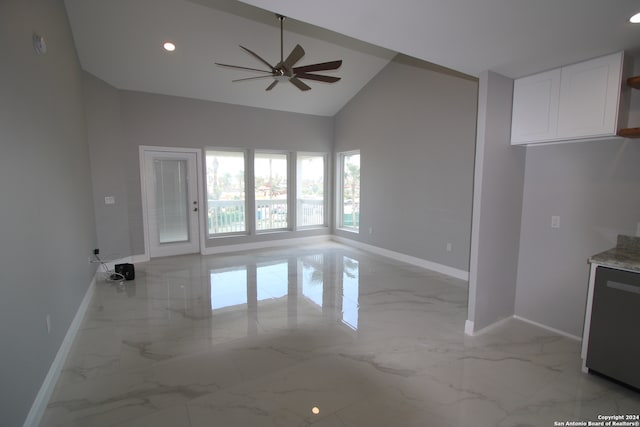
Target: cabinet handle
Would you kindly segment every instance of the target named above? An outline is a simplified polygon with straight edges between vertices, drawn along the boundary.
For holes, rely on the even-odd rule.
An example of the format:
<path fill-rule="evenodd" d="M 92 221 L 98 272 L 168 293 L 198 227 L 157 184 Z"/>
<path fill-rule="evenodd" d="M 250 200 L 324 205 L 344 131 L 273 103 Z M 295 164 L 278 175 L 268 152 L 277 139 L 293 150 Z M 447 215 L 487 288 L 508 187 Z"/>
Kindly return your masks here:
<path fill-rule="evenodd" d="M 635 286 L 621 283 L 612 281 L 607 281 L 607 282 L 606 286 L 610 288 L 626 292 L 637 293 L 635 294 L 640 294 L 640 287 Z"/>

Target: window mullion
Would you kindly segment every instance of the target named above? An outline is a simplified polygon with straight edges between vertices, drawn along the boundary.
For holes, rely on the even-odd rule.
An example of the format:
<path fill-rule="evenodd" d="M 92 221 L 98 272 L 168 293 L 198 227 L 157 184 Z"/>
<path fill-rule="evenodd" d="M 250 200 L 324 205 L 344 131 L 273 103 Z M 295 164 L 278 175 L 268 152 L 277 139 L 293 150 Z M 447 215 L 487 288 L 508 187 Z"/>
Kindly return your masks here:
<path fill-rule="evenodd" d="M 247 217 L 246 217 L 249 236 L 257 234 L 256 215 L 255 186 L 255 170 L 254 166 L 255 150 L 247 150 L 246 160 L 247 158 L 246 168 L 247 172 L 245 185 L 246 189 L 246 195 L 245 197 L 246 201 Z"/>

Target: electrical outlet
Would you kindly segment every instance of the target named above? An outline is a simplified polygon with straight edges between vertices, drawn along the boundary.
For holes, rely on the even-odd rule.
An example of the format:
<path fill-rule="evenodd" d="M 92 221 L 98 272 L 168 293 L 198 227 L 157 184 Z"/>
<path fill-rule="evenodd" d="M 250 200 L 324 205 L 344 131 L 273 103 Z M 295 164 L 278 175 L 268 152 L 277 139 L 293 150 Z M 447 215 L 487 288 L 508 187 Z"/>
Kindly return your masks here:
<path fill-rule="evenodd" d="M 453 251 L 452 250 L 452 245 L 451 243 L 447 243 L 446 247 L 446 251 L 449 252 Z"/>
<path fill-rule="evenodd" d="M 371 235 L 373 234 L 373 227 L 369 227 L 368 231 L 370 236 Z"/>
<path fill-rule="evenodd" d="M 94 256 L 95 255 L 98 255 L 100 252 L 101 251 L 97 248 L 96 247 L 93 251 Z"/>
<path fill-rule="evenodd" d="M 51 332 L 51 317 L 48 313 L 46 316 L 46 323 L 47 333 L 50 334 Z"/>
<path fill-rule="evenodd" d="M 552 216 L 551 219 L 551 228 L 560 228 L 560 216 Z"/>

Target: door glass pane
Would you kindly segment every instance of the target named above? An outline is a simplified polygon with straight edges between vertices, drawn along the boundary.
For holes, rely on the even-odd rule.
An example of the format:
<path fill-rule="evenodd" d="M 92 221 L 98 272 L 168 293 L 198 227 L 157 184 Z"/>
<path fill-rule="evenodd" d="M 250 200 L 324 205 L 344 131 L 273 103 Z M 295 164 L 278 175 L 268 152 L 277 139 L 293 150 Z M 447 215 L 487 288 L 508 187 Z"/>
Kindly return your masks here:
<path fill-rule="evenodd" d="M 299 227 L 325 225 L 324 208 L 324 190 L 325 184 L 324 179 L 325 163 L 324 161 L 325 157 L 321 155 L 311 155 L 299 154 L 298 159 L 297 212 L 298 220 L 297 224 Z"/>
<path fill-rule="evenodd" d="M 156 213 L 159 242 L 163 244 L 189 241 L 189 211 L 187 185 L 187 160 L 167 159 L 154 159 L 154 166 L 156 203 Z"/>
<path fill-rule="evenodd" d="M 256 215 L 256 228 L 258 231 L 274 229 L 286 229 L 288 226 L 287 215 L 288 217 L 288 187 L 287 181 L 288 175 L 287 154 L 255 153 L 255 193 Z"/>
<path fill-rule="evenodd" d="M 246 232 L 245 207 L 245 155 L 243 151 L 206 151 L 208 210 L 207 220 L 208 224 L 208 235 L 227 233 L 242 233 Z"/>

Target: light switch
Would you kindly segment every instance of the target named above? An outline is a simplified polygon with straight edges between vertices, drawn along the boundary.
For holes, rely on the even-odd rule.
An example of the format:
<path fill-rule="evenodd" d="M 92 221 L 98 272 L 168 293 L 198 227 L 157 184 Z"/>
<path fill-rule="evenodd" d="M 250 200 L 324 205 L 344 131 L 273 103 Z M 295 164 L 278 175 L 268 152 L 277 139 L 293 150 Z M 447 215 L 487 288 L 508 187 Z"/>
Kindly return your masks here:
<path fill-rule="evenodd" d="M 560 228 L 560 216 L 552 216 L 551 221 L 551 228 Z"/>
<path fill-rule="evenodd" d="M 115 204 L 115 200 L 114 196 L 105 196 L 104 201 L 105 201 L 105 205 Z"/>

